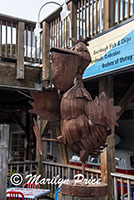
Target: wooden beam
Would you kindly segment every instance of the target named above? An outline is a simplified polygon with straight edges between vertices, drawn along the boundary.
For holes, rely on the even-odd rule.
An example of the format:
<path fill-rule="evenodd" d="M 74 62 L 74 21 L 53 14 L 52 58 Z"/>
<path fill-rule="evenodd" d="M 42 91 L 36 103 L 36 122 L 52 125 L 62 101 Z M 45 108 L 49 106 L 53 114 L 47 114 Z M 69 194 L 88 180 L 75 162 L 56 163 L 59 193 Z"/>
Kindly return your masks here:
<path fill-rule="evenodd" d="M 111 135 L 107 137 L 107 142 L 106 140 L 107 146 L 106 148 L 105 148 L 103 153 L 101 153 L 101 174 L 102 182 L 107 183 L 108 185 L 108 200 L 112 200 L 113 196 L 113 180 L 111 174 L 111 172 L 115 172 L 115 148 L 114 131 L 114 127 L 111 134 Z M 103 90 L 106 94 L 108 99 L 111 98 L 113 98 L 114 95 L 113 94 L 113 76 L 108 76 L 100 78 L 99 83 L 99 92 L 100 94 Z"/>
<path fill-rule="evenodd" d="M 0 199 L 3 200 L 4 200 L 6 196 L 7 182 L 7 176 L 8 160 L 8 151 L 9 135 L 9 125 L 4 124 L 3 126 L 1 123 L 0 128 Z"/>
<path fill-rule="evenodd" d="M 26 135 L 30 133 L 28 131 L 20 119 L 16 116 L 12 114 L 8 114 L 13 120 L 16 124 L 18 124 L 21 128 L 26 134 Z"/>
<path fill-rule="evenodd" d="M 45 21 L 43 23 L 43 56 L 42 60 L 43 64 L 42 73 L 42 79 L 44 86 L 48 86 L 48 82 L 50 79 L 50 24 Z"/>
<path fill-rule="evenodd" d="M 37 90 L 37 89 L 41 90 L 41 68 L 37 67 L 25 66 L 25 79 L 21 80 L 16 80 L 16 63 L 13 63 L 4 61 L 0 61 L 0 87 L 10 88 L 17 89 L 15 88 L 30 89 Z"/>
<path fill-rule="evenodd" d="M 128 90 L 126 92 L 121 99 L 117 104 L 117 105 L 121 107 L 121 111 L 117 114 L 120 116 L 121 116 L 129 104 L 130 103 L 131 103 L 134 97 L 134 83 L 132 83 Z"/>
<path fill-rule="evenodd" d="M 63 144 L 59 144 L 60 153 L 61 157 L 62 164 L 68 164 L 68 159 L 66 146 Z M 60 136 L 61 136 L 61 131 L 59 127 L 56 127 L 56 131 L 57 137 Z"/>
<path fill-rule="evenodd" d="M 60 13 L 62 10 L 61 6 L 60 8 L 56 8 L 58 9 L 53 12 L 48 16 L 44 19 L 43 19 L 42 23 L 45 21 L 49 23 L 51 22 L 60 16 Z"/>
<path fill-rule="evenodd" d="M 27 25 L 34 28 L 36 24 L 36 22 L 32 21 L 19 18 L 8 15 L 2 14 L 0 14 L 0 18 L 3 22 L 3 23 L 7 21 L 8 23 L 9 21 L 9 25 L 10 27 L 11 23 L 14 23 L 15 24 L 19 22 L 19 21 L 22 22 L 23 22 Z"/>
<path fill-rule="evenodd" d="M 17 32 L 18 30 L 17 39 L 17 77 L 15 78 L 20 79 L 24 79 L 24 26 L 25 26 L 24 22 L 19 22 L 18 24 L 18 28 Z"/>

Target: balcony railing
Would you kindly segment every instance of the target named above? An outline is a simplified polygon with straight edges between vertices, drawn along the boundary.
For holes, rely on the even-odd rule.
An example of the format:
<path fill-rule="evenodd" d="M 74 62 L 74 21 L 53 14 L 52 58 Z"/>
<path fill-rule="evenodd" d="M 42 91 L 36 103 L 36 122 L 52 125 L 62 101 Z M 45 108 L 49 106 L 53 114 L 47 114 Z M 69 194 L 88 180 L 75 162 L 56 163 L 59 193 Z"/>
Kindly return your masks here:
<path fill-rule="evenodd" d="M 51 76 L 51 57 L 49 51 L 50 47 L 56 47 L 69 48 L 73 45 L 69 38 L 72 37 L 79 39 L 80 35 L 84 38 L 89 37 L 93 38 L 105 30 L 131 17 L 134 13 L 134 4 L 133 0 L 73 0 L 68 1 L 68 7 L 71 12 L 69 16 L 63 21 L 60 20 L 60 9 L 59 9 L 46 18 L 43 22 L 43 29 L 44 33 L 43 38 L 43 71 L 42 76 L 43 80 L 49 80 Z"/>
<path fill-rule="evenodd" d="M 41 57 L 42 55 L 41 50 L 42 52 L 41 45 L 42 38 L 41 34 L 40 37 L 37 42 L 37 37 L 35 37 L 34 32 L 35 24 L 37 23 L 25 20 L 19 19 L 12 17 L 0 14 L 0 57 L 9 59 L 16 60 L 20 51 L 20 47 L 24 57 L 24 61 L 35 63 L 41 63 Z"/>

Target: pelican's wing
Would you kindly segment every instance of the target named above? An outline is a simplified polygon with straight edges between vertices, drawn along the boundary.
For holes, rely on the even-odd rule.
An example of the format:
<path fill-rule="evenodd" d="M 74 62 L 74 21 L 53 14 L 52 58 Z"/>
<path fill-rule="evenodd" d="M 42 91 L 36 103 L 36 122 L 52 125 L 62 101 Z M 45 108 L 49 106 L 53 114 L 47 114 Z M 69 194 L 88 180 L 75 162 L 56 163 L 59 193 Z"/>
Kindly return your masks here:
<path fill-rule="evenodd" d="M 30 101 L 29 103 L 33 106 L 33 109 L 28 112 L 30 112 L 40 116 L 40 118 L 45 120 L 52 121 L 56 121 L 60 120 L 60 101 L 57 90 L 55 89 L 51 91 L 47 91 L 46 89 L 43 89 L 42 93 L 40 93 L 36 91 L 31 91 L 31 94 L 34 100 L 34 102 Z"/>

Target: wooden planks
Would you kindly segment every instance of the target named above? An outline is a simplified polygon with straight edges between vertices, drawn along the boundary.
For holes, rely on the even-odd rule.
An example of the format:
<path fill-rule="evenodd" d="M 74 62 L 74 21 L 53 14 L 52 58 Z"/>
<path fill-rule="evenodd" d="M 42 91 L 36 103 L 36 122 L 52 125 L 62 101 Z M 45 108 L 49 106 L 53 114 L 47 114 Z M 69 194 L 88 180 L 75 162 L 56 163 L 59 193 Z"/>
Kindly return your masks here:
<path fill-rule="evenodd" d="M 16 64 L 14 63 L 2 61 L 0 63 L 0 87 L 20 88 L 29 89 L 27 88 L 36 90 L 38 89 L 41 90 L 41 68 L 37 67 L 31 67 L 27 65 L 26 67 L 25 65 L 25 79 L 21 80 L 16 80 Z"/>
<path fill-rule="evenodd" d="M 0 127 L 0 199 L 3 200 L 4 200 L 6 195 L 7 181 L 7 175 L 8 159 L 8 151 L 9 135 L 9 125 L 3 124 L 1 124 Z"/>

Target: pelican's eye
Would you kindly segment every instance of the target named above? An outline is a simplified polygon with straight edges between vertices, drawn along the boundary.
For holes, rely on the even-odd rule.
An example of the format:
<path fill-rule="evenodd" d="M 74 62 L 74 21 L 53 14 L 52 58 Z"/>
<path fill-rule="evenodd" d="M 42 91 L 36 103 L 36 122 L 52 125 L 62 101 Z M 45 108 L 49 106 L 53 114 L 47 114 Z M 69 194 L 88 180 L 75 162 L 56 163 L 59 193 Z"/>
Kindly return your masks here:
<path fill-rule="evenodd" d="M 75 46 L 74 45 L 71 49 L 73 52 L 75 50 Z"/>

